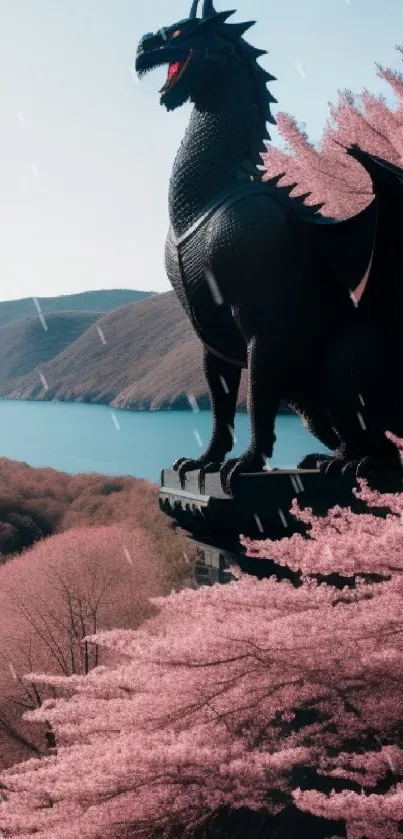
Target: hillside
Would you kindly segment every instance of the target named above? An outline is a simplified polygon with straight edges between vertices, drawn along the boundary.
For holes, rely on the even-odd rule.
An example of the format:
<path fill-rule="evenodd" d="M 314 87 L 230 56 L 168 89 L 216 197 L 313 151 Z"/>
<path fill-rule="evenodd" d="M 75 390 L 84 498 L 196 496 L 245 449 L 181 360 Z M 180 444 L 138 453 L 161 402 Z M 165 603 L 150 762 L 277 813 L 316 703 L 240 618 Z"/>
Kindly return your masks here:
<path fill-rule="evenodd" d="M 78 401 L 112 404 L 117 407 L 145 410 L 189 408 L 187 393 L 195 394 L 201 407 L 208 407 L 208 394 L 203 372 L 201 346 L 173 292 L 168 292 L 128 305 L 102 316 L 74 341 L 63 347 L 59 354 L 46 361 L 42 347 L 46 339 L 39 320 L 35 319 L 40 328 L 34 331 L 38 345 L 30 355 L 41 359 L 41 367 L 33 367 L 17 377 L 13 374 L 7 381 L 0 376 L 0 396 L 19 399 L 57 399 L 61 401 Z M 246 383 L 243 379 L 239 403 L 246 402 Z M 40 373 L 45 377 L 48 389 L 44 388 Z"/>
<path fill-rule="evenodd" d="M 46 330 L 38 317 L 20 319 L 0 327 L 0 384 L 6 387 L 10 381 L 19 376 L 27 374 L 51 360 L 80 337 L 99 317 L 98 313 L 84 312 L 67 312 L 58 314 L 47 314 L 45 320 Z"/>
<path fill-rule="evenodd" d="M 128 476 L 115 478 L 92 473 L 72 476 L 49 468 L 39 469 L 0 456 L 0 769 L 31 757 L 47 754 L 49 745 L 44 726 L 35 726 L 21 719 L 22 712 L 28 709 L 32 697 L 21 678 L 29 668 L 42 672 L 66 672 L 62 665 L 68 661 L 73 673 L 87 660 L 80 657 L 75 627 L 80 625 L 81 636 L 91 633 L 96 622 L 96 627 L 124 626 L 133 627 L 156 611 L 149 601 L 150 597 L 169 595 L 173 587 L 179 589 L 189 584 L 196 547 L 183 531 L 174 533 L 168 518 L 158 509 L 158 487 L 147 481 Z M 33 706 L 42 694 L 35 693 Z M 6 661 L 12 661 L 13 667 L 4 666 Z"/>
<path fill-rule="evenodd" d="M 101 290 L 89 291 L 81 293 L 42 298 L 36 298 L 43 313 L 71 312 L 75 311 L 105 313 L 124 305 L 136 302 L 153 294 L 153 292 L 147 292 L 123 289 L 113 289 L 109 290 Z M 22 318 L 37 316 L 37 310 L 33 298 L 23 298 L 23 299 L 0 302 L 0 326 Z"/>

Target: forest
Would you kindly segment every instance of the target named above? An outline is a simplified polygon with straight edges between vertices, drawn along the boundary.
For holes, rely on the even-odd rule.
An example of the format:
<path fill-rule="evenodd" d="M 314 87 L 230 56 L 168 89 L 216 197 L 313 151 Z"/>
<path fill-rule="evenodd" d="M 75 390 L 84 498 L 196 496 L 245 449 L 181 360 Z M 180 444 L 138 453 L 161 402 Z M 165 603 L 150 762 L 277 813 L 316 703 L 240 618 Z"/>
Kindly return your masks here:
<path fill-rule="evenodd" d="M 0 765 L 0 828 L 4 837 L 47 839 L 238 839 L 249 836 L 264 839 L 399 839 L 403 833 L 403 494 L 379 494 L 360 479 L 358 493 L 371 510 L 359 516 L 337 506 L 323 519 L 293 502 L 293 514 L 310 524 L 309 539 L 298 534 L 275 542 L 242 540 L 247 556 L 273 559 L 280 566 L 298 572 L 298 579 L 257 579 L 241 574 L 237 582 L 194 590 L 188 585 L 193 545 L 181 531 L 174 532 L 157 508 L 157 487 L 133 478 L 108 479 L 92 475 L 69 476 L 49 470 L 37 470 L 2 459 L 0 463 L 0 546 L 3 562 L 0 568 Z M 352 143 L 397 165 L 403 166 L 403 74 L 378 66 L 377 71 L 395 97 L 393 106 L 365 89 L 360 95 L 341 91 L 317 148 L 289 114 L 276 117 L 286 149 L 267 148 L 263 155 L 264 179 L 283 173 L 280 183 L 294 185 L 291 195 L 307 194 L 306 203 L 323 203 L 322 213 L 340 219 L 356 213 L 372 200 L 368 175 L 344 150 Z"/>

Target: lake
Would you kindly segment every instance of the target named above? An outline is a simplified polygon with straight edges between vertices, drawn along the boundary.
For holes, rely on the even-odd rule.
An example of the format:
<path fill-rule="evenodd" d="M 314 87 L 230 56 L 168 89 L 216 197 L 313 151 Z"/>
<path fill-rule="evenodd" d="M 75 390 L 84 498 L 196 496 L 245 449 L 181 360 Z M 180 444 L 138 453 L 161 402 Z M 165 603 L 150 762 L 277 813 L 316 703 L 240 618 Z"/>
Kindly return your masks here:
<path fill-rule="evenodd" d="M 211 412 L 130 412 L 103 406 L 75 403 L 60 403 L 6 400 L 0 400 L 0 456 L 26 462 L 34 467 L 50 467 L 73 474 L 84 472 L 97 472 L 109 475 L 132 475 L 159 483 L 161 469 L 170 467 L 175 459 L 182 456 L 196 457 L 209 439 L 211 428 Z M 271 463 L 278 467 L 294 467 L 308 451 L 328 451 L 308 433 L 296 416 L 278 416 L 276 426 L 277 441 Z M 238 454 L 249 444 L 249 418 L 247 414 L 238 414 L 236 420 L 234 453 Z"/>

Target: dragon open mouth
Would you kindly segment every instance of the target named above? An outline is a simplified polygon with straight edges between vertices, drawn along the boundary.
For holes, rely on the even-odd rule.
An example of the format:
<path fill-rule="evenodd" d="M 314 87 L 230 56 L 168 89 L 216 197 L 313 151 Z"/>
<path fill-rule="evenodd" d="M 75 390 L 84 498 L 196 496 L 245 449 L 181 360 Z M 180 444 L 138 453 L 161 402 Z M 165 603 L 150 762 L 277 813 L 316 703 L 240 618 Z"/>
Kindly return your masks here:
<path fill-rule="evenodd" d="M 184 61 L 177 61 L 169 64 L 168 70 L 167 79 L 165 83 L 159 92 L 163 93 L 172 88 L 183 74 L 190 60 L 193 51 L 191 49 L 188 56 Z"/>

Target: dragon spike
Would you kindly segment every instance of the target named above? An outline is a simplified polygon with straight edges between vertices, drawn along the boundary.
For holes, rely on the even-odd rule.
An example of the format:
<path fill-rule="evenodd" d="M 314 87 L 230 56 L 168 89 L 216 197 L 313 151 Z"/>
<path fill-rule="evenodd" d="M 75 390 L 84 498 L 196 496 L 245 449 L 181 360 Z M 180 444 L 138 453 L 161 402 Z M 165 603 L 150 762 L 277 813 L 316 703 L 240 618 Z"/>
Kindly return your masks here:
<path fill-rule="evenodd" d="M 266 94 L 267 100 L 267 101 L 271 103 L 272 104 L 277 104 L 278 102 L 278 101 L 268 90 Z"/>
<path fill-rule="evenodd" d="M 264 55 L 268 54 L 267 50 L 263 50 L 256 48 L 249 44 L 248 45 L 248 52 L 256 59 Z"/>
<path fill-rule="evenodd" d="M 265 79 L 266 82 L 273 81 L 277 81 L 277 78 L 272 75 L 268 72 L 262 68 L 261 69 L 262 74 Z"/>
<path fill-rule="evenodd" d="M 212 16 L 216 14 L 216 10 L 214 8 L 213 4 L 213 0 L 204 0 L 203 6 L 202 17 L 204 18 Z"/>
<path fill-rule="evenodd" d="M 285 176 L 285 172 L 283 172 L 271 177 L 267 180 L 268 185 L 269 184 L 275 186 L 277 186 L 280 180 Z"/>
<path fill-rule="evenodd" d="M 229 11 L 227 12 L 218 12 L 213 16 L 208 17 L 202 19 L 199 25 L 199 31 L 205 32 L 214 29 L 224 23 L 229 16 L 235 13 L 235 11 Z"/>
<path fill-rule="evenodd" d="M 303 204 L 304 204 L 305 200 L 311 195 L 311 192 L 307 192 L 297 196 L 293 196 L 295 201 L 299 202 Z"/>
<path fill-rule="evenodd" d="M 305 205 L 308 206 L 310 210 L 312 210 L 315 214 L 325 206 L 325 202 L 321 202 L 323 203 L 319 203 L 311 205 Z"/>
<path fill-rule="evenodd" d="M 290 194 L 294 188 L 298 186 L 298 184 L 299 183 L 295 182 L 294 183 L 280 187 L 284 192 L 286 195 L 290 196 Z"/>
<path fill-rule="evenodd" d="M 235 36 L 241 38 L 246 31 L 254 25 L 255 25 L 256 21 L 247 21 L 249 22 L 230 24 L 228 25 L 230 34 Z"/>
<path fill-rule="evenodd" d="M 193 0 L 193 1 L 189 17 L 191 19 L 195 19 L 197 15 L 198 6 L 199 4 L 199 0 Z"/>

